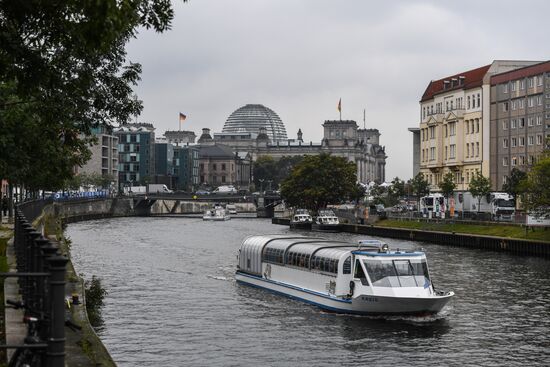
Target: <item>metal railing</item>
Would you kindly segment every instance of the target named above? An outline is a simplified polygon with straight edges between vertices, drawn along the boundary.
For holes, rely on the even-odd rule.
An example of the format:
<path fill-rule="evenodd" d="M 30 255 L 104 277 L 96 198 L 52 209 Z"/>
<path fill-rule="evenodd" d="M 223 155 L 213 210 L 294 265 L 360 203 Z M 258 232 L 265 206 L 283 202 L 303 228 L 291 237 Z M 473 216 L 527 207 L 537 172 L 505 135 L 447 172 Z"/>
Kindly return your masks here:
<path fill-rule="evenodd" d="M 31 218 L 37 216 L 38 211 L 42 209 L 44 203 L 26 203 L 16 208 L 14 231 L 14 247 L 17 263 L 16 272 L 0 273 L 0 277 L 7 278 L 18 277 L 19 289 L 21 297 L 20 305 L 25 311 L 25 318 L 32 318 L 38 320 L 33 328 L 29 324 L 29 332 L 23 344 L 7 345 L 0 345 L 0 348 L 7 349 L 13 348 L 17 349 L 13 356 L 20 359 L 24 350 L 26 358 L 32 358 L 34 365 L 53 367 L 63 367 L 65 363 L 65 280 L 67 257 L 59 255 L 59 248 L 53 244 L 39 232 L 34 229 L 24 213 L 25 211 Z"/>

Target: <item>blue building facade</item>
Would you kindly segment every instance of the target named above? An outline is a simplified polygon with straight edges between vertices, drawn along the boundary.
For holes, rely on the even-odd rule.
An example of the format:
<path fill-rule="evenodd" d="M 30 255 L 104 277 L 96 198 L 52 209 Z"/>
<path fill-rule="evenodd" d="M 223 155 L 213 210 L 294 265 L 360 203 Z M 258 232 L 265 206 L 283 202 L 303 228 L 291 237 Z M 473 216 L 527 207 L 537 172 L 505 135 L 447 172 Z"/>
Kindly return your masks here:
<path fill-rule="evenodd" d="M 114 129 L 114 133 L 118 138 L 119 170 L 119 188 L 127 186 L 145 185 L 152 182 L 155 174 L 155 150 L 154 146 L 155 136 L 153 124 L 139 123 L 136 124 L 126 124 Z"/>

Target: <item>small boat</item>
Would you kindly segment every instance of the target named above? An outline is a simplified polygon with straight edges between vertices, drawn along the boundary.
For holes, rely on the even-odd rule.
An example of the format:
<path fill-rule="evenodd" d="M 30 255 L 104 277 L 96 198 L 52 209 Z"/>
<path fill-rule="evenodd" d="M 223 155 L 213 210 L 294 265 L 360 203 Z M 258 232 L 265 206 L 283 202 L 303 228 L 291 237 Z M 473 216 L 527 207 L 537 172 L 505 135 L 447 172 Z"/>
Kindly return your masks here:
<path fill-rule="evenodd" d="M 313 220 L 307 209 L 297 209 L 290 221 L 290 228 L 293 229 L 305 229 L 310 230 L 312 227 Z"/>
<path fill-rule="evenodd" d="M 203 220 L 216 221 L 225 221 L 231 219 L 230 215 L 228 213 L 224 208 L 220 206 L 216 206 L 215 208 L 207 210 L 204 214 L 203 216 Z"/>
<path fill-rule="evenodd" d="M 329 232 L 340 232 L 342 228 L 337 217 L 332 210 L 328 209 L 319 210 L 318 216 L 312 226 L 313 230 Z"/>
<path fill-rule="evenodd" d="M 414 315 L 421 316 L 439 313 L 455 293 L 434 289 L 429 272 L 425 253 L 421 251 L 410 251 L 390 250 L 387 244 L 376 240 L 370 240 L 356 244 L 295 235 L 257 235 L 248 237 L 242 242 L 238 256 L 238 264 L 235 278 L 239 283 L 265 289 L 285 296 L 318 306 L 323 310 L 347 314 L 370 315 Z"/>

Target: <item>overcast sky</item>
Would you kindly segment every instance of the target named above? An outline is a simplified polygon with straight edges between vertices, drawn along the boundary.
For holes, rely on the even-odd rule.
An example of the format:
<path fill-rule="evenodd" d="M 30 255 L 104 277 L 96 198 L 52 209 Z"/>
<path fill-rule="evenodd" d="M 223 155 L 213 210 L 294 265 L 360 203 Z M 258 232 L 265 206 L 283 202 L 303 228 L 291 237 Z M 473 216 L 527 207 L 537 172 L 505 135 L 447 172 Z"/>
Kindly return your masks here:
<path fill-rule="evenodd" d="M 204 126 L 220 133 L 228 116 L 239 107 L 251 103 L 263 104 L 276 112 L 285 124 L 289 138 L 295 138 L 299 127 L 303 132 L 304 140 L 318 142 L 322 139 L 322 122 L 338 118 L 337 103 L 342 98 L 342 118 L 354 120 L 363 127 L 363 109 L 366 109 L 366 128 L 378 128 L 387 153 L 386 181 L 396 176 L 406 180 L 412 176 L 412 135 L 406 128 L 419 126 L 419 99 L 430 81 L 488 64 L 497 59 L 550 60 L 549 25 L 550 1 L 468 1 L 404 1 L 264 0 L 191 0 L 187 3 L 174 1 L 175 17 L 172 30 L 163 34 L 143 30 L 128 46 L 128 59 L 143 65 L 142 80 L 136 90 L 145 107 L 138 121 L 154 123 L 158 137 L 167 130 L 178 130 L 178 112 L 188 115 L 181 129 L 194 131 L 199 136 Z"/>

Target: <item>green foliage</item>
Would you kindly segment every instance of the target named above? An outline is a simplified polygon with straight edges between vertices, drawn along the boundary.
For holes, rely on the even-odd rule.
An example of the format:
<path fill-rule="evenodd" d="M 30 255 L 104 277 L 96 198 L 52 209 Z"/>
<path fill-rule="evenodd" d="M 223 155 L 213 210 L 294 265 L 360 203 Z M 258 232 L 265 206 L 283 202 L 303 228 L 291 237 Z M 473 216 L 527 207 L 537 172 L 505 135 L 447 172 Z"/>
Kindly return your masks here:
<path fill-rule="evenodd" d="M 92 126 L 122 124 L 141 111 L 141 102 L 134 98 L 132 88 L 139 80 L 141 65 L 126 62 L 125 44 L 137 34 L 138 27 L 151 28 L 159 32 L 168 30 L 174 14 L 169 0 L 133 0 L 123 1 L 101 0 L 96 1 L 62 0 L 58 1 L 40 0 L 8 1 L 0 1 L 0 124 L 0 176 L 14 183 L 22 183 L 32 190 L 39 188 L 54 190 L 60 189 L 73 174 L 74 166 L 83 164 L 91 156 L 88 148 Z"/>
<path fill-rule="evenodd" d="M 92 327 L 96 328 L 102 326 L 103 322 L 101 315 L 102 308 L 104 304 L 103 300 L 107 292 L 102 286 L 100 278 L 93 276 L 92 277 L 91 281 L 85 281 L 85 287 L 86 309 L 88 314 L 88 318 Z"/>
<path fill-rule="evenodd" d="M 312 209 L 316 211 L 327 206 L 329 204 L 337 204 L 346 200 L 356 200 L 364 195 L 364 190 L 356 181 L 356 165 L 352 162 L 348 162 L 345 158 L 332 156 L 328 154 L 324 153 L 319 155 L 305 156 L 302 161 L 293 168 L 290 174 L 281 184 L 281 195 L 286 202 L 290 206 Z"/>
<path fill-rule="evenodd" d="M 302 161 L 303 156 L 284 156 L 276 160 L 272 156 L 267 155 L 261 156 L 254 162 L 253 174 L 255 187 L 258 189 L 267 189 L 270 180 L 272 189 L 278 188 L 281 182 L 286 178 L 287 178 L 295 165 Z"/>
<path fill-rule="evenodd" d="M 439 183 L 438 186 L 442 192 L 443 196 L 447 198 L 449 198 L 453 194 L 456 187 L 457 187 L 455 182 L 454 181 L 454 176 L 452 172 L 447 172 Z"/>
<path fill-rule="evenodd" d="M 425 196 L 429 194 L 429 184 L 422 173 L 418 173 L 411 181 L 411 186 L 414 197 L 415 195 L 418 199 L 421 197 Z"/>
<path fill-rule="evenodd" d="M 502 189 L 505 192 L 511 195 L 515 198 L 523 192 L 522 183 L 527 177 L 527 174 L 523 171 L 516 168 L 513 168 L 510 173 L 507 182 L 503 184 Z"/>
<path fill-rule="evenodd" d="M 473 175 L 469 185 L 469 191 L 473 196 L 478 198 L 478 212 L 480 208 L 480 204 L 482 197 L 488 195 L 491 191 L 491 183 L 489 179 L 483 176 L 481 172 L 477 171 L 475 175 Z"/>
<path fill-rule="evenodd" d="M 526 192 L 522 196 L 525 209 L 529 212 L 533 213 L 537 216 L 543 216 L 550 215 L 550 152 L 548 148 L 538 161 L 532 168 L 525 179 L 520 186 L 520 190 Z"/>

